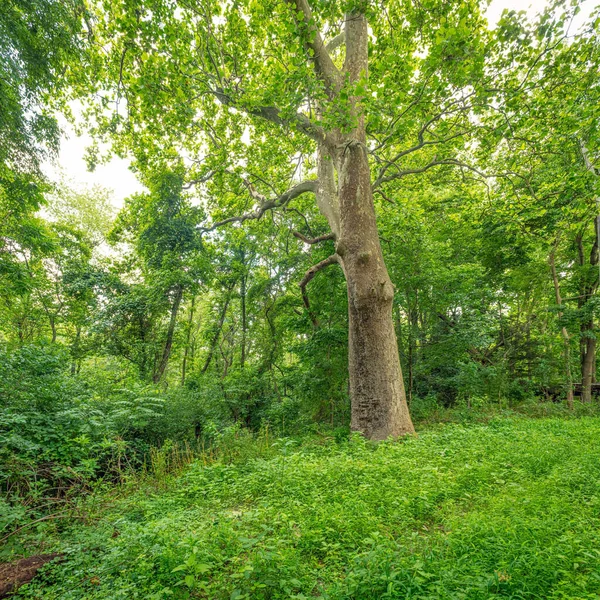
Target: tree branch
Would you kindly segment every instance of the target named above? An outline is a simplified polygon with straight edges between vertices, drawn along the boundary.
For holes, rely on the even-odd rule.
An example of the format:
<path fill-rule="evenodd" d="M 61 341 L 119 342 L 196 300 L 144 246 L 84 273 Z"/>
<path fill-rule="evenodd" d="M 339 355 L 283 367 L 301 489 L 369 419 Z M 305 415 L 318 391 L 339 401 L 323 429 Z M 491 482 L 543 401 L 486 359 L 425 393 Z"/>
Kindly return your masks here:
<path fill-rule="evenodd" d="M 307 30 L 304 36 L 304 45 L 307 50 L 312 51 L 312 56 L 317 74 L 321 77 L 330 95 L 336 93 L 341 81 L 340 73 L 330 56 L 313 17 L 312 12 L 307 0 L 286 0 L 295 10 L 295 15 L 302 14 L 302 21 L 306 26 Z M 298 22 L 297 15 L 295 20 Z"/>
<path fill-rule="evenodd" d="M 236 222 L 241 223 L 247 220 L 257 220 L 261 218 L 266 211 L 284 207 L 292 200 L 304 193 L 309 192 L 316 193 L 318 181 L 316 180 L 303 181 L 274 199 L 269 199 L 255 190 L 251 183 L 247 180 L 243 178 L 243 184 L 248 190 L 252 198 L 259 201 L 259 206 L 253 211 L 245 213 L 241 215 L 231 217 L 215 223 L 208 227 L 202 227 L 201 231 L 206 233 L 214 230 L 224 225 Z"/>
<path fill-rule="evenodd" d="M 292 233 L 296 238 L 302 241 L 307 244 L 312 245 L 325 241 L 330 240 L 334 240 L 337 238 L 333 232 L 312 238 L 308 238 L 299 232 L 296 231 Z"/>
<path fill-rule="evenodd" d="M 211 179 L 216 173 L 216 170 L 212 170 L 204 176 L 200 178 L 192 180 L 182 186 L 182 189 L 189 189 L 195 185 L 205 183 Z"/>
<path fill-rule="evenodd" d="M 339 47 L 345 43 L 346 38 L 346 34 L 345 30 L 330 40 L 325 46 L 326 50 L 330 53 L 334 51 Z"/>
<path fill-rule="evenodd" d="M 374 191 L 382 184 L 412 174 L 417 174 L 425 172 L 434 167 L 444 165 L 452 165 L 462 167 L 474 172 L 484 178 L 490 177 L 490 175 L 484 173 L 475 167 L 454 158 L 440 159 L 434 158 L 434 159 L 422 167 L 418 167 L 399 171 L 391 175 L 383 177 L 379 176 L 372 186 Z"/>
<path fill-rule="evenodd" d="M 305 115 L 301 113 L 297 113 L 291 117 L 285 119 L 281 117 L 281 111 L 276 107 L 270 106 L 246 107 L 236 101 L 221 88 L 218 87 L 210 91 L 223 105 L 235 108 L 250 115 L 258 117 L 271 122 L 277 125 L 290 128 L 295 129 L 319 143 L 325 140 L 325 131 L 320 126 L 316 125 Z"/>
<path fill-rule="evenodd" d="M 340 257 L 336 252 L 315 265 L 308 270 L 299 284 L 302 294 L 303 301 L 308 313 L 314 328 L 317 328 L 319 324 L 317 318 L 311 310 L 308 295 L 306 289 L 307 284 L 313 279 L 318 272 L 333 264 L 340 262 Z"/>
<path fill-rule="evenodd" d="M 390 160 L 385 162 L 384 166 L 380 170 L 379 174 L 376 181 L 377 185 L 385 181 L 385 174 L 390 167 L 396 166 L 397 161 L 410 154 L 418 151 L 427 146 L 440 145 L 447 143 L 459 137 L 465 136 L 472 131 L 472 129 L 464 130 L 463 129 L 444 138 L 429 140 L 425 140 L 425 135 L 433 124 L 440 120 L 445 116 L 455 113 L 456 111 L 461 112 L 463 108 L 456 109 L 451 107 L 456 105 L 458 101 L 453 101 L 451 105 L 429 119 L 420 129 L 417 134 L 417 143 L 413 146 L 399 152 Z M 380 149 L 383 145 L 382 141 L 375 150 Z M 386 140 L 392 136 L 387 135 Z M 461 98 L 461 102 L 467 98 Z"/>

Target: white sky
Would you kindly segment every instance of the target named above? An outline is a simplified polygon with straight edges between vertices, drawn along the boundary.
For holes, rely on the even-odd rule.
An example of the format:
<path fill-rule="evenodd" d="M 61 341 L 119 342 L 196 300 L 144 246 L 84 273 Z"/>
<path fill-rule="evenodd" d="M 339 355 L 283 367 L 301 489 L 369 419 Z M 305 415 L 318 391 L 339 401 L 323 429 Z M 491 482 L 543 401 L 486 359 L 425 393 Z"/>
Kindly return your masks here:
<path fill-rule="evenodd" d="M 98 184 L 113 191 L 113 202 L 117 208 L 121 207 L 125 198 L 132 194 L 143 190 L 143 186 L 138 182 L 134 174 L 129 169 L 129 160 L 114 158 L 106 164 L 97 166 L 94 172 L 89 172 L 83 159 L 86 147 L 90 145 L 91 139 L 85 135 L 78 137 L 69 126 L 64 125 L 65 134 L 62 140 L 60 154 L 56 164 L 46 166 L 46 171 L 52 179 L 58 179 L 62 172 L 76 188 Z M 504 9 L 525 10 L 532 16 L 541 10 L 547 4 L 547 0 L 492 0 L 486 15 L 491 26 L 495 25 Z M 583 0 L 581 13 L 578 15 L 573 32 L 583 23 L 600 0 Z"/>
<path fill-rule="evenodd" d="M 61 141 L 60 153 L 56 164 L 46 165 L 46 172 L 53 179 L 59 179 L 63 175 L 74 188 L 90 186 L 97 184 L 112 191 L 112 201 L 117 208 L 121 208 L 125 198 L 144 189 L 129 168 L 130 161 L 115 157 L 106 164 L 99 164 L 93 172 L 88 171 L 84 158 L 86 148 L 91 145 L 91 138 L 87 135 L 77 136 L 63 118 L 58 120 L 63 128 L 64 134 Z"/>

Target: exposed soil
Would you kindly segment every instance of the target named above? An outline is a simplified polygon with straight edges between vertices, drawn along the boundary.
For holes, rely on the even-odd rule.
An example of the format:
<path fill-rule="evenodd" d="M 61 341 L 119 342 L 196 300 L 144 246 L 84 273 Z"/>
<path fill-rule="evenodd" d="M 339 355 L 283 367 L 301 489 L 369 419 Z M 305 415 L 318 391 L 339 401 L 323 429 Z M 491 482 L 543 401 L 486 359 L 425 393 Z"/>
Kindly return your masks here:
<path fill-rule="evenodd" d="M 49 554 L 33 556 L 25 558 L 9 563 L 0 564 L 0 598 L 4 598 L 8 597 L 10 593 L 14 591 L 20 586 L 32 580 L 42 566 L 62 556 L 59 552 L 53 554 Z"/>

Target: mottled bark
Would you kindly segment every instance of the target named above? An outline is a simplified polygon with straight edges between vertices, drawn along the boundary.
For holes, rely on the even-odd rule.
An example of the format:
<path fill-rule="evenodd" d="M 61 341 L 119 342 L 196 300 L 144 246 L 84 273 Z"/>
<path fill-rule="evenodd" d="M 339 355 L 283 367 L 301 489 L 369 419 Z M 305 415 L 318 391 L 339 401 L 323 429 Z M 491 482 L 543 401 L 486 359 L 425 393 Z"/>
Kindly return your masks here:
<path fill-rule="evenodd" d="M 326 142 L 320 146 L 318 154 L 319 185 L 317 192 L 317 203 L 336 237 L 336 254 L 327 261 L 340 263 L 347 283 L 349 334 L 349 386 L 352 410 L 351 427 L 371 439 L 379 440 L 414 433 L 414 428 L 409 414 L 403 382 L 392 312 L 394 289 L 385 265 L 378 233 L 367 150 L 364 117 L 361 111 L 360 98 L 353 98 L 350 109 L 357 124 L 351 132 L 332 131 L 328 133 Z M 346 56 L 344 70 L 350 84 L 367 77 L 368 59 L 368 31 L 366 18 L 360 12 L 346 15 L 345 28 Z M 333 170 L 337 170 L 337 187 Z"/>

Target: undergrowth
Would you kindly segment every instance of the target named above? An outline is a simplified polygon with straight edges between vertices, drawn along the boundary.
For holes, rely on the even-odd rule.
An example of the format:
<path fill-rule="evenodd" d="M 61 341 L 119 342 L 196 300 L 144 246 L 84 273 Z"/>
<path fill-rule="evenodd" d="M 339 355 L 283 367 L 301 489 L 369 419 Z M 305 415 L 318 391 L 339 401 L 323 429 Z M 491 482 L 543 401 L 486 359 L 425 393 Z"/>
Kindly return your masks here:
<path fill-rule="evenodd" d="M 238 449 L 237 456 L 216 456 L 179 465 L 180 475 L 170 475 L 166 457 L 158 458 L 156 477 L 150 471 L 125 484 L 119 493 L 92 495 L 82 502 L 83 519 L 69 524 L 48 522 L 31 532 L 27 544 L 66 553 L 64 561 L 47 567 L 43 576 L 21 589 L 18 598 L 106 600 L 140 598 L 274 599 L 279 598 L 374 599 L 384 598 L 455 599 L 521 598 L 526 599 L 592 599 L 600 595 L 600 417 L 534 419 L 497 417 L 484 424 L 443 424 L 400 442 L 370 443 L 357 436 L 315 437 L 305 440 L 272 440 L 253 454 Z"/>

